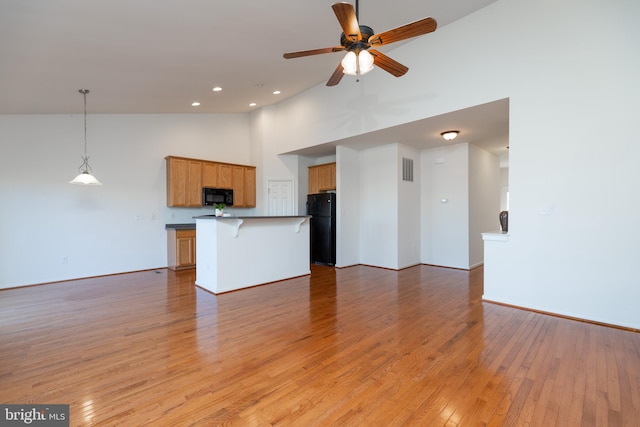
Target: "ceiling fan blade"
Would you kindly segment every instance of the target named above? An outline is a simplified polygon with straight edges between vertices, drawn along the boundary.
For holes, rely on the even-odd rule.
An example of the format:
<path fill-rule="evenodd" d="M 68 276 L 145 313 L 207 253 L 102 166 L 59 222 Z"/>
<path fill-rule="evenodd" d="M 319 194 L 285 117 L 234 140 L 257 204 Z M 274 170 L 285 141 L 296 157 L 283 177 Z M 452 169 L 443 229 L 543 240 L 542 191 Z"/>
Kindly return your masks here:
<path fill-rule="evenodd" d="M 334 86 L 338 84 L 341 80 L 344 74 L 343 71 L 343 67 L 341 63 L 339 63 L 333 74 L 331 76 L 329 80 L 327 81 L 326 86 Z"/>
<path fill-rule="evenodd" d="M 408 67 L 405 66 L 378 51 L 369 49 L 369 53 L 374 56 L 374 64 L 379 67 L 388 72 L 396 77 L 399 77 L 403 75 L 408 71 Z"/>
<path fill-rule="evenodd" d="M 349 3 L 336 3 L 332 5 L 334 12 L 347 39 L 357 43 L 362 37 L 356 14 L 353 6 Z"/>
<path fill-rule="evenodd" d="M 334 47 L 317 49 L 302 51 L 286 53 L 282 56 L 286 59 L 289 59 L 307 56 L 343 51 L 345 48 L 342 46 L 338 46 Z"/>
<path fill-rule="evenodd" d="M 380 46 L 403 40 L 425 34 L 435 31 L 437 27 L 437 23 L 435 19 L 428 17 L 423 19 L 374 35 L 369 38 L 368 43 L 373 46 Z"/>

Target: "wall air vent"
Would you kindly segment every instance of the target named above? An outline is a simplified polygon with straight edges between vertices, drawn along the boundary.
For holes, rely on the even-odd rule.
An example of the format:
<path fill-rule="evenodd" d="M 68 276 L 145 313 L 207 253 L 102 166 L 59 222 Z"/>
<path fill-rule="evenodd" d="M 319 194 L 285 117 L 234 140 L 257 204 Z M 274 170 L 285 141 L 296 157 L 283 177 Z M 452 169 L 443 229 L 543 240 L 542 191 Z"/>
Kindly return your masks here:
<path fill-rule="evenodd" d="M 402 159 L 402 180 L 405 181 L 413 182 L 413 159 L 403 158 Z"/>

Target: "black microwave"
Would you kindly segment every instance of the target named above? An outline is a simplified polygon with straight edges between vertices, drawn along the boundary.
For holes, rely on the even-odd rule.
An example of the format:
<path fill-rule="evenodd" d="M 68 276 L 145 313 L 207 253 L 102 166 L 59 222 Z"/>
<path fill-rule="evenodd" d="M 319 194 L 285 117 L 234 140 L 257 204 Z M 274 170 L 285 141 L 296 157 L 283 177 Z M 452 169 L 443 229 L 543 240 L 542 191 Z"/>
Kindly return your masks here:
<path fill-rule="evenodd" d="M 231 189 L 212 188 L 204 187 L 202 190 L 202 206 L 213 206 L 217 204 L 221 203 L 228 207 L 233 206 L 233 190 Z"/>

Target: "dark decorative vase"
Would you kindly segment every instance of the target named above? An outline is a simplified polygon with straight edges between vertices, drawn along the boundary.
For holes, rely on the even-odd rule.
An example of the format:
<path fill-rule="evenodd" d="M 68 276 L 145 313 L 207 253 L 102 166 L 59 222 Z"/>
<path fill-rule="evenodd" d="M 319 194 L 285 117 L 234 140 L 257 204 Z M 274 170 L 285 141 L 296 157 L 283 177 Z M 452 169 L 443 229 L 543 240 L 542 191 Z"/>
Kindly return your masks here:
<path fill-rule="evenodd" d="M 508 211 L 501 211 L 499 215 L 499 218 L 501 229 L 503 233 L 507 233 L 508 231 Z"/>

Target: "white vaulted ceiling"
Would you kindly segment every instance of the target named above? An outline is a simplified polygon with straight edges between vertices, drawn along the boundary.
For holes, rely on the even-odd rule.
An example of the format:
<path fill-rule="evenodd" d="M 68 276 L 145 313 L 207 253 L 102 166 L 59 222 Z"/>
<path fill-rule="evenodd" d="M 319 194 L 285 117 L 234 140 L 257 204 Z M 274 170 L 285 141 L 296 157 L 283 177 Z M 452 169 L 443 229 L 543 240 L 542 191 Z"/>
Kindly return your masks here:
<path fill-rule="evenodd" d="M 250 101 L 259 107 L 275 103 L 326 81 L 343 55 L 337 53 L 287 60 L 281 56 L 286 52 L 339 45 L 340 27 L 331 7 L 332 1 L 305 0 L 231 1 L 203 0 L 1 0 L 0 8 L 0 114 L 80 113 L 82 106 L 76 90 L 90 88 L 90 112 L 95 113 L 228 113 L 251 111 Z M 495 1 L 490 0 L 443 1 L 437 0 L 360 0 L 359 5 L 360 22 L 380 32 L 429 16 L 436 18 L 440 28 Z M 213 86 L 223 86 L 223 92 L 212 93 Z M 202 104 L 196 109 L 190 105 L 196 100 Z M 273 90 L 283 91 L 280 95 L 272 95 Z"/>
<path fill-rule="evenodd" d="M 331 6 L 336 0 L 270 0 L 266 1 L 170 0 L 1 0 L 0 5 L 0 114 L 65 114 L 83 112 L 78 88 L 90 88 L 89 113 L 243 113 L 281 101 L 327 81 L 343 55 L 335 53 L 285 60 L 282 53 L 340 45 L 341 29 Z M 339 143 L 359 144 L 364 139 L 368 145 L 393 141 L 425 148 L 443 144 L 437 133 L 447 127 L 460 128 L 464 141 L 474 143 L 503 156 L 508 142 L 508 100 L 486 105 L 393 128 Z M 360 22 L 380 32 L 429 16 L 436 18 L 440 28 L 497 0 L 442 1 L 438 0 L 360 0 L 359 5 Z M 299 154 L 321 155 L 333 151 L 331 146 L 323 146 Z M 407 42 L 400 42 L 378 49 L 387 52 Z M 340 91 L 340 85 L 322 90 Z M 214 86 L 222 86 L 222 92 L 212 92 Z M 190 104 L 195 101 L 202 103 L 197 108 Z M 371 73 L 385 73 L 378 68 Z"/>

